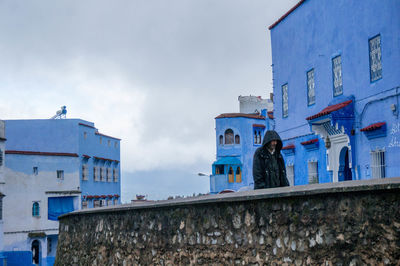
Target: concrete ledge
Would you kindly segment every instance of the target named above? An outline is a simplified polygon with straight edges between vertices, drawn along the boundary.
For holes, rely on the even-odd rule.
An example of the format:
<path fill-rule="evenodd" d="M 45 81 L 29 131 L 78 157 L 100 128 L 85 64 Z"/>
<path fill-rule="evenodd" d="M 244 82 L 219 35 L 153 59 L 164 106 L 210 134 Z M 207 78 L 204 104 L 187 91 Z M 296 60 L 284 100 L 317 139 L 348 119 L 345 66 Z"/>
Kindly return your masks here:
<path fill-rule="evenodd" d="M 139 209 L 146 209 L 172 207 L 203 204 L 231 202 L 236 202 L 251 201 L 265 199 L 306 196 L 319 195 L 335 193 L 366 192 L 370 191 L 373 192 L 381 190 L 389 190 L 400 189 L 400 177 L 392 178 L 348 181 L 333 183 L 315 184 L 277 188 L 246 191 L 232 193 L 213 195 L 208 195 L 196 197 L 167 200 L 153 202 L 133 203 L 107 207 L 95 208 L 80 210 L 65 214 L 59 217 L 60 220 L 68 216 L 92 214 L 93 213 L 103 213 L 118 212 Z"/>

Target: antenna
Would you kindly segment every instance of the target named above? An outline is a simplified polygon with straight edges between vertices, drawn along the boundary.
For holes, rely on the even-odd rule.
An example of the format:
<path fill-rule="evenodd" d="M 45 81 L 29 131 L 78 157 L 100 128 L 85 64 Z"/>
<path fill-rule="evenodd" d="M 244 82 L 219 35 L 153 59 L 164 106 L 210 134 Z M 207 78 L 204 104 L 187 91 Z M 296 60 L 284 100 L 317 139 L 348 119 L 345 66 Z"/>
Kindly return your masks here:
<path fill-rule="evenodd" d="M 62 106 L 61 109 L 56 112 L 56 115 L 53 116 L 49 119 L 66 119 L 66 112 L 67 114 L 66 106 Z"/>

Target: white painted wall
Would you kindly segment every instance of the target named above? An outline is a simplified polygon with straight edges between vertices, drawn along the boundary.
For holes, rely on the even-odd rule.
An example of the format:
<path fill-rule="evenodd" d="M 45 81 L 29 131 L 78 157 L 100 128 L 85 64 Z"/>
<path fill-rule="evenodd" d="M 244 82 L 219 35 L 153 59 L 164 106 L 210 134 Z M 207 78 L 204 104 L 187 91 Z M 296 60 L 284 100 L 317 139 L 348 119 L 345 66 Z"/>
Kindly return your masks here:
<path fill-rule="evenodd" d="M 269 111 L 273 111 L 273 102 L 269 99 L 262 99 L 261 97 L 255 96 L 239 96 L 238 98 L 240 105 L 240 113 L 244 113 L 248 114 L 251 113 L 255 113 L 256 109 L 260 114 L 262 109 L 266 109 Z"/>
<path fill-rule="evenodd" d="M 76 191 L 79 186 L 79 158 L 73 159 L 67 157 L 64 159 L 58 158 L 53 171 L 39 171 L 38 175 L 28 174 L 21 172 L 14 171 L 7 167 L 4 170 L 7 195 L 4 199 L 4 240 L 4 249 L 9 251 L 16 250 L 30 250 L 32 240 L 28 239 L 28 232 L 45 232 L 46 234 L 58 234 L 58 221 L 54 221 L 48 220 L 48 197 L 73 196 L 77 196 L 75 204 L 75 207 L 80 206 L 80 194 L 67 195 L 57 194 L 46 194 L 46 191 Z M 77 164 L 77 171 L 72 173 L 64 172 L 64 181 L 57 180 L 56 173 L 56 169 L 63 169 L 61 165 L 72 164 Z M 32 217 L 32 204 L 36 201 L 40 202 L 40 217 Z M 46 256 L 46 243 L 42 238 L 41 242 L 42 252 L 42 257 Z"/>

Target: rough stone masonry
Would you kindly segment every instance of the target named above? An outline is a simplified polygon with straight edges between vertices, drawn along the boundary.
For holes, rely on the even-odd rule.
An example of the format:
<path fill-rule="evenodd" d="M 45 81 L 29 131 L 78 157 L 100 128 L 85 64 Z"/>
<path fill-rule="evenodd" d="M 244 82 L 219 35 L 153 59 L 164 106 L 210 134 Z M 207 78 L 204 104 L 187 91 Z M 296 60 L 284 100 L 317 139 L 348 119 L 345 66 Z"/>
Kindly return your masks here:
<path fill-rule="evenodd" d="M 148 203 L 123 205 L 119 207 L 101 208 L 78 211 L 60 217 L 60 230 L 56 261 L 56 265 L 366 265 L 400 265 L 400 178 L 335 183 L 251 191 Z"/>

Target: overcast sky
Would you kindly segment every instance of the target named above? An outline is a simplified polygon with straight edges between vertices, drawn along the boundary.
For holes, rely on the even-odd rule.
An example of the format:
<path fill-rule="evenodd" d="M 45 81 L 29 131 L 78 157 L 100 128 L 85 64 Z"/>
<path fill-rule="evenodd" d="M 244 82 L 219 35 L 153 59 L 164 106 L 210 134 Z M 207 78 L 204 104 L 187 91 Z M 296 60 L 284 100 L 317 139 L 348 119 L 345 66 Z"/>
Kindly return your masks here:
<path fill-rule="evenodd" d="M 63 105 L 67 106 L 67 118 L 79 118 L 93 122 L 101 133 L 121 138 L 122 200 L 128 202 L 138 194 L 145 194 L 150 199 L 164 199 L 171 195 L 189 195 L 209 192 L 209 178 L 197 176 L 198 172 L 210 173 L 216 155 L 215 138 L 215 118 L 219 113 L 239 112 L 238 95 L 259 95 L 266 99 L 272 91 L 271 56 L 269 26 L 296 4 L 297 0 L 130 0 L 111 1 L 101 0 L 84 1 L 58 0 L 38 1 L 0 0 L 0 119 L 37 119 L 50 118 Z"/>

